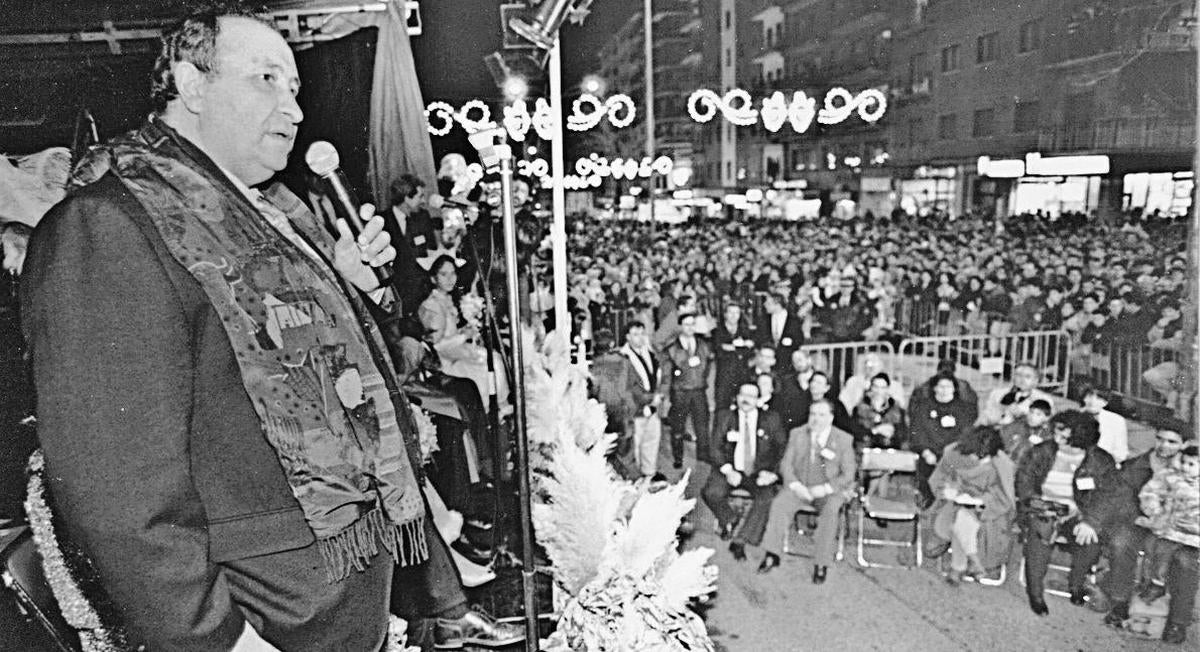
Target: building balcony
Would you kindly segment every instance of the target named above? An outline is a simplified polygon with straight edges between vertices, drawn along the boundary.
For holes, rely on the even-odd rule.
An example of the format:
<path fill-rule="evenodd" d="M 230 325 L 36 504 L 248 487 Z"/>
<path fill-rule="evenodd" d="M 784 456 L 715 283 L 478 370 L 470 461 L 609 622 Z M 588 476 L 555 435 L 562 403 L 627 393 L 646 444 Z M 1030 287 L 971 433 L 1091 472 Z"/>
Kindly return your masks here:
<path fill-rule="evenodd" d="M 1159 152 L 1166 153 L 1190 152 L 1194 150 L 1197 140 L 1197 128 L 1194 121 L 1159 117 L 1141 117 L 1098 120 L 1090 123 L 1045 127 L 1039 130 L 1038 149 L 1043 153 L 1066 152 L 1133 153 L 1146 154 Z"/>

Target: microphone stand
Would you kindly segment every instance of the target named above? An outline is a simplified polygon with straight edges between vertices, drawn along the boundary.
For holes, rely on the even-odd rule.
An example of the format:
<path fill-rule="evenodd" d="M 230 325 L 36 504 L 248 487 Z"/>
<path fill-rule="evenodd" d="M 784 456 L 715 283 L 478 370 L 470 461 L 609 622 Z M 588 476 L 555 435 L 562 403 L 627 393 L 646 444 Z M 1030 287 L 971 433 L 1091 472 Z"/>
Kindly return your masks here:
<path fill-rule="evenodd" d="M 523 341 L 522 324 L 520 313 L 517 261 L 517 238 L 513 200 L 513 154 L 511 146 L 506 143 L 495 146 L 499 156 L 504 242 L 507 301 L 512 347 L 513 382 L 511 388 L 514 404 L 514 433 L 516 437 L 516 469 L 520 517 L 520 531 L 522 543 L 522 583 L 526 630 L 525 649 L 529 652 L 537 652 L 539 645 L 539 635 L 534 563 L 534 544 L 531 515 L 531 493 L 528 442 L 526 422 Z"/>

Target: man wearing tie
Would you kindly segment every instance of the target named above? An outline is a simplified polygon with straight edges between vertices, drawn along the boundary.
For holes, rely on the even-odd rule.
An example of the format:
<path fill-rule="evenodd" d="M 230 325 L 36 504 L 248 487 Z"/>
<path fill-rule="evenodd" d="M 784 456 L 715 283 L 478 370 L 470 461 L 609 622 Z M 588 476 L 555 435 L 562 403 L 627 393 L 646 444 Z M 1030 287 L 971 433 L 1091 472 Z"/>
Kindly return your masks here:
<path fill-rule="evenodd" d="M 778 414 L 758 408 L 759 390 L 753 382 L 740 385 L 735 398 L 735 407 L 718 411 L 713 433 L 724 439 L 713 445 L 713 467 L 702 493 L 702 498 L 716 517 L 722 540 L 733 538 L 729 548 L 738 562 L 745 559 L 744 544 L 758 545 L 761 541 L 772 499 L 778 489 L 778 464 L 787 441 Z M 753 501 L 742 527 L 734 533 L 736 517 L 728 502 L 730 491 L 738 488 L 750 491 Z"/>
<path fill-rule="evenodd" d="M 658 412 L 663 396 L 658 391 L 661 381 L 661 370 L 649 345 L 650 336 L 642 322 L 633 320 L 625 328 L 625 343 L 620 350 L 630 370 L 631 383 L 629 388 L 635 408 L 633 419 L 633 441 L 632 450 L 634 465 L 642 476 L 653 476 L 657 470 L 657 460 L 661 437 L 661 419 Z"/>
<path fill-rule="evenodd" d="M 761 344 L 769 344 L 775 349 L 778 358 L 787 359 L 804 343 L 804 338 L 802 324 L 799 318 L 795 317 L 786 307 L 786 297 L 775 293 L 769 293 L 764 300 L 764 309 L 766 314 L 757 331 Z"/>
<path fill-rule="evenodd" d="M 820 398 L 811 403 L 808 424 L 792 430 L 780 467 L 783 490 L 776 495 L 771 504 L 763 545 L 766 554 L 758 569 L 760 573 L 767 573 L 780 564 L 779 550 L 797 512 L 803 508 L 815 509 L 818 513 L 815 541 L 813 583 L 820 584 L 826 580 L 827 567 L 833 562 L 840 510 L 855 482 L 856 465 L 852 435 L 833 427 L 833 407 L 830 398 Z"/>
<path fill-rule="evenodd" d="M 684 435 L 687 422 L 690 418 L 697 440 L 697 459 L 709 462 L 710 454 L 709 429 L 709 408 L 707 395 L 709 370 L 715 356 L 708 344 L 696 337 L 696 314 L 682 313 L 676 318 L 680 329 L 679 336 L 664 349 L 663 374 L 664 393 L 669 396 L 671 405 L 668 417 L 671 433 L 671 446 L 675 469 L 682 468 Z"/>

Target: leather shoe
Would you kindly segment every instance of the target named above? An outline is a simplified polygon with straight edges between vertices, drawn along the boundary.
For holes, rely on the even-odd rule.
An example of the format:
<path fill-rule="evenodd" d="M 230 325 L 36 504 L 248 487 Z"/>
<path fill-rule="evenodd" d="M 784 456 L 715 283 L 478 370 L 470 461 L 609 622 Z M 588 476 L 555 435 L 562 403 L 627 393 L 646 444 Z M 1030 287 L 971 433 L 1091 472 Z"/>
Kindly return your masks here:
<path fill-rule="evenodd" d="M 1049 610 L 1043 598 L 1039 597 L 1029 596 L 1029 604 L 1031 609 L 1036 615 L 1045 616 L 1049 614 Z"/>
<path fill-rule="evenodd" d="M 779 556 L 773 553 L 768 552 L 760 564 L 757 570 L 758 574 L 764 574 L 769 572 L 780 565 L 781 561 Z"/>
<path fill-rule="evenodd" d="M 1083 606 L 1086 604 L 1086 592 L 1082 589 L 1071 590 L 1069 599 L 1072 605 Z"/>
<path fill-rule="evenodd" d="M 683 461 L 680 459 L 675 459 L 673 462 L 673 468 L 676 469 L 681 469 L 683 466 Z"/>
<path fill-rule="evenodd" d="M 734 527 L 731 523 L 718 525 L 718 533 L 722 541 L 727 541 L 731 539 Z"/>
<path fill-rule="evenodd" d="M 812 577 L 812 583 L 818 585 L 822 584 L 826 581 L 827 571 L 827 567 L 820 565 L 814 565 Z"/>
<path fill-rule="evenodd" d="M 730 544 L 729 549 L 733 557 L 737 561 L 744 561 L 747 557 L 745 551 L 745 547 L 743 543 L 735 541 Z"/>
<path fill-rule="evenodd" d="M 467 612 L 463 617 L 456 619 L 437 618 L 435 633 L 435 648 L 439 650 L 460 649 L 467 645 L 473 645 L 487 647 L 505 647 L 525 640 L 524 629 L 511 625 L 498 623 L 485 612 L 472 610 Z"/>
<path fill-rule="evenodd" d="M 1178 645 L 1182 644 L 1186 641 L 1187 635 L 1186 626 L 1175 623 L 1167 623 L 1162 634 L 1162 639 L 1165 643 Z"/>

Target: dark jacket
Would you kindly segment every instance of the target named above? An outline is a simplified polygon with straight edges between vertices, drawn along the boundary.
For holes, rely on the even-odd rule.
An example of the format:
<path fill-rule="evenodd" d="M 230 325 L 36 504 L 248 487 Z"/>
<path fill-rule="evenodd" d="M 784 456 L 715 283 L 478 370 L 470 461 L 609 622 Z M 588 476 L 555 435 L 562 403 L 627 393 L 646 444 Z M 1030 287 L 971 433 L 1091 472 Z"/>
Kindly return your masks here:
<path fill-rule="evenodd" d="M 1115 461 L 1109 453 L 1098 447 L 1093 447 L 1088 450 L 1073 479 L 1073 498 L 1079 510 L 1081 519 L 1099 533 L 1108 522 L 1118 505 L 1119 481 Z M 1041 498 L 1043 484 L 1053 464 L 1059 446 L 1053 439 L 1033 447 L 1022 461 L 1017 470 L 1015 486 L 1018 504 L 1018 512 L 1022 519 L 1030 517 L 1030 501 Z M 1080 489 L 1080 478 L 1093 480 L 1094 489 Z"/>
<path fill-rule="evenodd" d="M 680 391 L 707 389 L 709 370 L 715 359 L 711 346 L 702 338 L 696 335 L 695 340 L 696 344 L 694 354 L 690 356 L 676 337 L 665 349 L 661 358 L 663 380 L 662 385 L 664 393 Z"/>
<path fill-rule="evenodd" d="M 318 565 L 303 573 L 314 539 L 243 386 L 238 364 L 218 315 L 194 277 L 174 260 L 143 207 L 109 174 L 56 206 L 40 223 L 31 242 L 22 282 L 23 326 L 31 348 L 38 396 L 39 436 L 45 455 L 49 486 L 68 538 L 88 554 L 125 622 L 152 649 L 228 649 L 239 636 L 245 619 L 235 601 L 257 611 L 259 598 L 284 584 L 270 586 L 245 576 L 232 582 L 233 566 L 291 558 L 292 577 L 271 577 L 285 583 L 297 614 L 328 607 L 321 603 L 342 589 L 329 585 Z"/>
<path fill-rule="evenodd" d="M 788 441 L 787 433 L 783 428 L 779 415 L 768 410 L 758 410 L 755 456 L 752 472 L 765 471 L 778 472 L 779 464 Z M 736 441 L 729 441 L 728 432 L 738 432 L 739 424 L 736 408 L 717 411 L 712 432 L 715 440 L 721 442 L 714 447 L 712 464 L 714 469 L 720 469 L 725 463 L 733 464 L 736 445 Z"/>
<path fill-rule="evenodd" d="M 856 405 L 853 417 L 855 428 L 851 433 L 859 444 L 873 447 L 900 448 L 907 446 L 909 437 L 906 413 L 893 398 L 889 397 L 882 411 L 875 409 L 869 396 L 864 396 L 863 401 Z M 872 433 L 872 429 L 883 424 L 892 424 L 895 432 L 890 439 Z"/>
<path fill-rule="evenodd" d="M 1153 449 L 1125 461 L 1117 472 L 1113 500 L 1113 508 L 1109 516 L 1109 526 L 1131 524 L 1141 513 L 1139 493 L 1145 484 L 1153 477 L 1154 473 L 1151 461 L 1155 453 Z"/>
<path fill-rule="evenodd" d="M 940 457 L 945 447 L 958 440 L 961 433 L 973 426 L 978 412 L 977 406 L 957 398 L 947 403 L 939 403 L 932 398 L 919 400 L 910 403 L 908 415 L 909 419 L 910 449 L 918 453 L 928 449 Z"/>
<path fill-rule="evenodd" d="M 805 343 L 805 339 L 801 320 L 788 309 L 779 339 L 775 339 L 771 324 L 771 315 L 765 314 L 756 325 L 755 334 L 760 346 L 769 345 L 775 347 L 777 360 L 784 364 L 790 364 L 791 354 Z"/>

